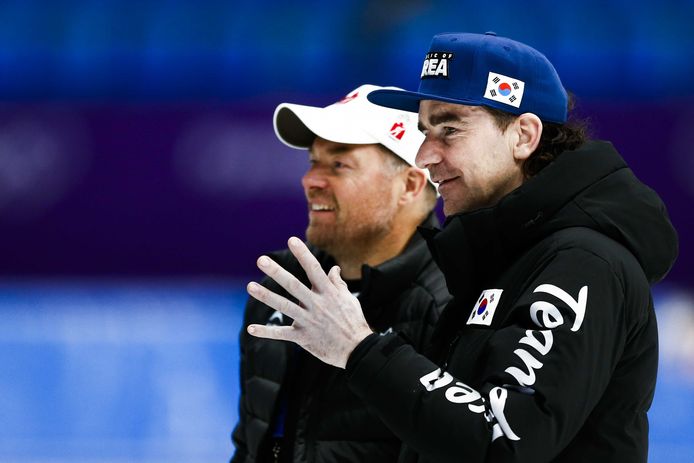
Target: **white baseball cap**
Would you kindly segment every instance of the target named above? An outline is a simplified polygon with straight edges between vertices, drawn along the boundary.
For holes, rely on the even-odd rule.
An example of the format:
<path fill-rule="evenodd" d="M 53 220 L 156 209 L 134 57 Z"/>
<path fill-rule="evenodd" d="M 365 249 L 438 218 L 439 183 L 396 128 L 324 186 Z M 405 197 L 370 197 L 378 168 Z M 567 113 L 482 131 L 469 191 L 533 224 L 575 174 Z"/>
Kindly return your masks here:
<path fill-rule="evenodd" d="M 425 137 L 417 127 L 418 113 L 388 108 L 371 103 L 367 98 L 368 94 L 376 90 L 402 90 L 396 87 L 383 87 L 365 84 L 355 89 L 339 101 L 326 107 L 318 107 L 287 103 L 280 104 L 275 110 L 273 119 L 275 134 L 287 146 L 298 149 L 306 149 L 310 147 L 317 136 L 332 142 L 350 144 L 382 144 L 411 166 L 415 167 L 415 156 Z M 428 171 L 422 170 L 432 184 Z"/>

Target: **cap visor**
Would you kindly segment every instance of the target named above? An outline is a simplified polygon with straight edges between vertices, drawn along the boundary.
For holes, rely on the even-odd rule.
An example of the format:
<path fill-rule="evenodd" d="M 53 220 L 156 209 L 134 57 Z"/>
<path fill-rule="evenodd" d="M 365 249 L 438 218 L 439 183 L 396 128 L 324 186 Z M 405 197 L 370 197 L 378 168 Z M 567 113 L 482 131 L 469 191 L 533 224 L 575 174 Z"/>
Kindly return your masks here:
<path fill-rule="evenodd" d="M 455 99 L 417 92 L 390 90 L 376 90 L 367 95 L 368 100 L 373 103 L 381 106 L 413 112 L 419 112 L 419 105 L 422 100 L 433 100 L 457 104 L 472 106 L 480 106 L 479 102 L 470 101 L 463 99 Z"/>
<path fill-rule="evenodd" d="M 361 144 L 378 143 L 376 139 L 363 130 L 360 122 L 344 114 L 330 109 L 286 103 L 282 103 L 276 108 L 273 119 L 275 132 L 278 138 L 289 147 L 304 149 L 310 147 L 317 136 L 336 143 Z"/>

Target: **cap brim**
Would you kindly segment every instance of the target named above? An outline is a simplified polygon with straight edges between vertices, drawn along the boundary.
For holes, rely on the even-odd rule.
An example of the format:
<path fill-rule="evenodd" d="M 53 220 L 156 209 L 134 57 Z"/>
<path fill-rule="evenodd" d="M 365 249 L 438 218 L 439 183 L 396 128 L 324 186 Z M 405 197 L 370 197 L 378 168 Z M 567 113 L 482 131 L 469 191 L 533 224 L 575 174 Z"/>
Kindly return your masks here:
<path fill-rule="evenodd" d="M 421 100 L 433 100 L 457 104 L 472 106 L 480 106 L 480 103 L 463 99 L 455 99 L 417 92 L 392 90 L 376 90 L 367 95 L 368 100 L 373 103 L 382 106 L 390 108 L 403 110 L 418 113 Z"/>
<path fill-rule="evenodd" d="M 363 130 L 360 123 L 343 114 L 324 108 L 287 103 L 283 103 L 276 108 L 273 118 L 273 123 L 276 135 L 284 143 L 292 148 L 305 149 L 310 147 L 317 136 L 336 143 L 355 144 L 362 144 L 379 143 L 375 138 Z"/>

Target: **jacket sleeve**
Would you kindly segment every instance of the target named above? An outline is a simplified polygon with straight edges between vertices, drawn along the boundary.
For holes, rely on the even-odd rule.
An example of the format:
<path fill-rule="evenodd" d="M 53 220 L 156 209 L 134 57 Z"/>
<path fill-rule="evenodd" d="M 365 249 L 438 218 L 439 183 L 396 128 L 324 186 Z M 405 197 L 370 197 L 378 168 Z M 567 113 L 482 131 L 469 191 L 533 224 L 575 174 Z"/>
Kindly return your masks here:
<path fill-rule="evenodd" d="M 398 437 L 420 454 L 434 461 L 447 462 L 458 461 L 475 462 L 550 461 L 574 438 L 605 390 L 625 343 L 627 322 L 625 318 L 622 274 L 600 257 L 580 249 L 559 251 L 550 262 L 529 281 L 520 295 L 513 301 L 509 318 L 489 336 L 484 353 L 484 372 L 481 378 L 456 377 L 456 358 L 451 361 L 452 371 L 443 371 L 396 336 L 370 336 L 355 349 L 348 362 L 347 372 L 351 389 L 376 410 L 382 419 Z M 464 360 L 465 353 L 456 353 L 459 362 Z M 476 329 L 492 329 L 484 326 L 469 327 Z"/>

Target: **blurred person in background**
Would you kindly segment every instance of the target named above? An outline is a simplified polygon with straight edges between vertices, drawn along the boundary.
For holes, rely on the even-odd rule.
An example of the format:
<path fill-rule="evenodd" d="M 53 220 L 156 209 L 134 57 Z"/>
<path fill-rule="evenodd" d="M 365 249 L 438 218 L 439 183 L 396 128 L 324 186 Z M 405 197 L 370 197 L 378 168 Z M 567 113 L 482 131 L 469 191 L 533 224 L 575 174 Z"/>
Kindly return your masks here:
<path fill-rule="evenodd" d="M 436 35 L 423 64 L 419 92 L 380 90 L 369 95 L 370 101 L 400 110 L 417 110 L 425 139 L 416 157 L 417 166 L 428 169 L 442 196 L 447 217 L 445 229 L 425 233 L 432 254 L 445 275 L 453 300 L 444 310 L 432 336 L 433 345 L 427 356 L 398 334 L 374 334 L 335 266 L 327 274 L 319 269 L 301 241 L 291 237 L 288 246 L 308 273 L 310 288 L 303 285 L 265 255 L 258 259 L 258 267 L 300 301 L 296 305 L 251 282 L 248 293 L 296 319 L 292 327 L 249 326 L 249 332 L 260 337 L 294 341 L 327 363 L 344 369 L 349 389 L 369 406 L 405 444 L 400 462 L 646 462 L 648 454 L 648 417 L 655 389 L 658 360 L 657 324 L 649 285 L 663 279 L 678 256 L 678 240 L 659 195 L 639 181 L 610 143 L 588 139 L 582 127 L 568 120 L 568 96 L 552 64 L 536 49 L 493 33 Z"/>
<path fill-rule="evenodd" d="M 292 148 L 307 149 L 310 166 L 302 181 L 308 204 L 308 225 L 306 236 L 311 251 L 324 271 L 339 264 L 351 296 L 359 300 L 369 327 L 380 334 L 399 332 L 418 348 L 423 348 L 444 305 L 450 299 L 444 279 L 417 230 L 420 225 L 432 227 L 438 224 L 434 212 L 438 193 L 425 172 L 414 166 L 414 159 L 423 137 L 416 125 L 416 114 L 377 106 L 367 101 L 367 94 L 382 87 L 363 85 L 336 103 L 324 108 L 290 104 L 279 104 L 274 115 L 275 131 L 280 140 Z M 336 461 L 383 462 L 396 461 L 401 443 L 381 421 L 347 386 L 344 370 L 322 363 L 298 346 L 249 336 L 245 329 L 250 323 L 289 328 L 293 320 L 252 298 L 247 303 L 240 341 L 241 351 L 239 421 L 232 436 L 236 450 L 231 462 L 332 462 Z M 309 282 L 300 265 L 287 249 L 271 256 L 304 283 Z M 281 288 L 269 278 L 262 283 L 274 292 L 281 292 Z"/>

